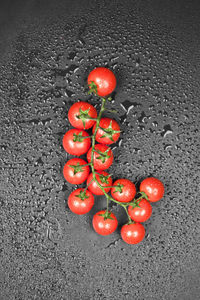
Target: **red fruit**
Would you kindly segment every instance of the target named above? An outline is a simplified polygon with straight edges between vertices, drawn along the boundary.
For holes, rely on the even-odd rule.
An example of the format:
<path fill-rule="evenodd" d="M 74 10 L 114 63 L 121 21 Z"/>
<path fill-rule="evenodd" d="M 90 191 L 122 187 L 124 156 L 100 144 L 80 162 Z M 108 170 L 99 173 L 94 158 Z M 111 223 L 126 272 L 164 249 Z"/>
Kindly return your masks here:
<path fill-rule="evenodd" d="M 120 135 L 120 128 L 118 124 L 115 120 L 108 118 L 102 118 L 99 124 L 100 128 L 98 128 L 95 139 L 98 143 L 107 144 L 111 144 L 115 142 L 119 139 Z M 96 123 L 93 127 L 93 134 L 94 134 L 96 127 Z"/>
<path fill-rule="evenodd" d="M 113 72 L 107 68 L 102 67 L 98 67 L 91 71 L 88 77 L 88 83 L 90 90 L 91 88 L 93 89 L 94 87 L 92 83 L 93 83 L 96 85 L 97 89 L 97 93 L 98 95 L 103 97 L 108 95 L 112 93 L 114 90 L 116 86 L 116 78 Z"/>
<path fill-rule="evenodd" d="M 129 244 L 135 244 L 140 243 L 143 239 L 145 235 L 145 229 L 143 225 L 139 223 L 133 223 L 131 224 L 127 224 L 122 226 L 121 232 L 121 236 L 124 241 L 125 242 Z"/>
<path fill-rule="evenodd" d="M 68 200 L 68 205 L 71 211 L 76 214 L 80 215 L 88 213 L 92 208 L 94 204 L 94 197 L 90 191 L 86 190 L 86 191 L 82 188 L 80 188 L 75 190 L 69 195 Z"/>
<path fill-rule="evenodd" d="M 113 184 L 113 186 L 117 186 L 111 189 L 111 194 L 114 199 L 121 202 L 129 202 L 133 200 L 136 194 L 136 188 L 134 184 L 130 180 L 126 179 L 117 179 Z"/>
<path fill-rule="evenodd" d="M 162 182 L 158 179 L 153 177 L 150 177 L 143 180 L 140 185 L 140 191 L 145 193 L 148 197 L 148 200 L 152 202 L 156 202 L 160 200 L 163 197 L 164 193 L 164 186 Z"/>
<path fill-rule="evenodd" d="M 93 164 L 95 169 L 98 170 L 104 170 L 110 167 L 113 161 L 113 153 L 111 149 L 107 146 L 102 144 L 96 144 L 94 148 L 95 150 L 93 156 Z M 91 162 L 91 157 L 92 149 L 91 147 L 87 154 L 87 158 L 88 162 Z"/>
<path fill-rule="evenodd" d="M 77 158 L 72 158 L 74 159 L 70 159 L 65 165 L 63 171 L 64 178 L 70 183 L 73 184 L 80 184 L 84 182 L 88 177 L 90 170 L 88 165 L 86 165 L 87 163 L 83 159 Z"/>
<path fill-rule="evenodd" d="M 152 208 L 150 203 L 145 199 L 141 199 L 137 201 L 137 202 L 139 206 L 140 207 L 136 206 L 137 207 L 129 206 L 128 208 L 128 212 L 132 220 L 134 220 L 136 222 L 143 222 L 147 221 L 150 217 L 152 213 Z"/>
<path fill-rule="evenodd" d="M 99 234 L 104 236 L 113 233 L 116 229 L 118 225 L 118 222 L 116 216 L 111 212 L 107 212 L 106 210 L 102 210 L 102 211 L 97 212 L 94 216 L 92 221 L 94 230 Z"/>
<path fill-rule="evenodd" d="M 96 121 L 94 120 L 89 119 L 92 118 L 96 119 L 97 117 L 97 112 L 95 108 L 90 104 L 86 102 L 75 102 L 70 108 L 68 112 L 68 118 L 71 125 L 76 128 L 81 129 L 88 129 L 92 127 L 95 123 Z"/>
<path fill-rule="evenodd" d="M 112 184 L 112 179 L 108 173 L 104 171 L 98 171 L 99 174 L 96 174 L 96 178 L 99 183 L 103 186 L 106 193 L 108 193 L 110 189 L 111 188 L 106 188 L 106 186 L 111 186 Z M 93 174 L 91 173 L 88 177 L 87 181 L 88 189 L 89 190 L 94 194 L 97 195 L 104 195 L 103 191 L 102 191 L 98 185 L 93 179 Z"/>
<path fill-rule="evenodd" d="M 72 129 L 65 133 L 65 134 L 63 138 L 63 146 L 66 152 L 67 152 L 72 155 L 75 155 L 79 156 L 84 154 L 89 150 L 91 143 L 91 139 L 89 138 L 83 138 L 85 137 L 89 137 L 89 135 L 86 131 L 78 129 Z"/>

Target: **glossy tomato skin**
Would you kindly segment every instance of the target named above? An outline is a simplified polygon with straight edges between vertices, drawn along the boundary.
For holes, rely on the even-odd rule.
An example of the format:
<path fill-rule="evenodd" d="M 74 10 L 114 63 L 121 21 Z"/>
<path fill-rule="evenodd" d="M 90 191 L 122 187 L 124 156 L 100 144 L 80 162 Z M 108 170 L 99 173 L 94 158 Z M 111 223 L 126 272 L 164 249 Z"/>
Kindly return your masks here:
<path fill-rule="evenodd" d="M 152 202 L 156 202 L 160 200 L 164 195 L 164 186 L 162 182 L 158 179 L 153 177 L 150 177 L 143 180 L 140 185 L 140 190 L 141 192 L 145 192 L 148 197 L 149 201 Z"/>
<path fill-rule="evenodd" d="M 111 144 L 115 142 L 119 139 L 120 135 L 120 132 L 114 132 L 116 131 L 120 131 L 120 127 L 116 121 L 110 118 L 101 118 L 100 122 L 99 124 L 100 128 L 98 128 L 95 139 L 98 143 L 107 144 L 107 145 Z M 106 133 L 102 128 L 107 129 L 107 131 L 110 126 L 113 131 L 114 131 L 112 135 L 111 133 L 112 140 L 109 136 L 103 137 Z M 93 134 L 94 134 L 96 127 L 96 123 L 93 127 Z"/>
<path fill-rule="evenodd" d="M 94 230 L 99 234 L 105 236 L 113 233 L 116 229 L 118 225 L 118 222 L 116 217 L 111 211 L 110 215 L 111 219 L 110 218 L 104 219 L 104 217 L 100 215 L 103 214 L 107 211 L 103 210 L 101 210 L 94 215 L 92 223 L 93 225 Z"/>
<path fill-rule="evenodd" d="M 88 164 L 87 166 L 83 166 L 88 163 L 82 159 L 78 158 L 72 158 L 74 159 L 70 159 L 65 165 L 63 169 L 63 173 L 64 177 L 69 183 L 74 184 L 80 184 L 84 182 L 88 177 L 90 170 Z M 78 163 L 82 170 L 78 172 L 75 175 L 74 168 L 72 167 L 69 166 L 71 165 L 77 165 Z"/>
<path fill-rule="evenodd" d="M 107 169 L 112 165 L 113 159 L 113 153 L 111 149 L 107 146 L 102 144 L 96 144 L 94 148 L 95 148 L 95 150 L 103 152 L 105 154 L 106 152 L 109 157 L 105 158 L 103 162 L 100 158 L 100 154 L 95 151 L 94 150 L 93 160 L 94 168 L 97 170 L 103 170 Z M 88 162 L 91 162 L 91 157 L 92 149 L 91 147 L 87 154 L 87 158 Z"/>
<path fill-rule="evenodd" d="M 71 211 L 76 214 L 80 215 L 88 213 L 92 208 L 94 204 L 94 197 L 90 191 L 86 190 L 85 193 L 86 196 L 84 200 L 79 197 L 81 191 L 83 194 L 84 189 L 82 188 L 80 188 L 75 190 L 69 195 L 68 200 L 68 205 Z"/>
<path fill-rule="evenodd" d="M 113 72 L 107 68 L 103 67 L 98 67 L 91 71 L 88 77 L 88 85 L 92 83 L 90 82 L 94 82 L 96 84 L 97 88 L 97 94 L 102 97 L 106 96 L 112 93 L 114 90 L 116 86 L 116 78 Z"/>
<path fill-rule="evenodd" d="M 89 192 L 90 190 L 93 194 L 98 195 L 104 195 L 103 191 L 101 190 L 95 181 L 91 181 L 93 177 L 93 176 L 92 172 L 88 177 L 87 182 Z M 98 171 L 98 173 L 105 176 L 109 176 L 107 179 L 107 183 L 102 183 L 102 181 L 100 179 L 100 175 L 96 174 L 96 178 L 99 183 L 103 186 L 105 187 L 107 186 L 111 186 L 112 184 L 112 179 L 109 175 L 107 172 L 103 171 Z M 108 193 L 110 189 L 111 188 L 104 188 L 105 192 Z"/>
<path fill-rule="evenodd" d="M 88 129 L 92 127 L 95 123 L 96 122 L 95 120 L 87 119 L 85 121 L 85 127 L 82 119 L 77 118 L 77 116 L 80 116 L 80 110 L 84 111 L 84 112 L 88 111 L 88 113 L 89 117 L 96 118 L 97 118 L 97 112 L 95 108 L 90 104 L 86 102 L 80 101 L 82 102 L 77 102 L 73 104 L 70 108 L 68 112 L 68 117 L 70 124 L 74 127 L 78 129 Z"/>
<path fill-rule="evenodd" d="M 136 194 L 136 188 L 134 184 L 130 180 L 126 179 L 117 179 L 113 184 L 113 186 L 123 185 L 121 193 L 120 191 L 116 191 L 116 188 L 111 188 L 111 194 L 114 199 L 120 202 L 129 202 L 133 200 Z"/>
<path fill-rule="evenodd" d="M 134 220 L 136 222 L 143 222 L 147 221 L 150 217 L 152 213 L 152 207 L 150 203 L 145 199 L 142 199 L 138 201 L 138 203 L 140 207 L 135 207 L 129 206 L 128 208 L 128 212 L 132 220 Z"/>
<path fill-rule="evenodd" d="M 84 137 L 90 136 L 89 135 L 86 131 L 78 129 L 72 129 L 68 131 L 67 131 L 64 136 L 63 139 L 63 147 L 68 154 L 79 156 L 85 154 L 89 149 L 91 145 L 91 139 L 89 138 L 85 138 L 81 141 L 74 141 L 74 135 L 78 135 L 82 134 L 80 135 Z"/>
<path fill-rule="evenodd" d="M 143 225 L 139 223 L 133 223 L 131 224 L 127 224 L 122 226 L 121 231 L 121 236 L 125 243 L 126 242 L 128 244 L 137 244 L 141 242 L 144 239 L 145 235 L 145 229 Z"/>

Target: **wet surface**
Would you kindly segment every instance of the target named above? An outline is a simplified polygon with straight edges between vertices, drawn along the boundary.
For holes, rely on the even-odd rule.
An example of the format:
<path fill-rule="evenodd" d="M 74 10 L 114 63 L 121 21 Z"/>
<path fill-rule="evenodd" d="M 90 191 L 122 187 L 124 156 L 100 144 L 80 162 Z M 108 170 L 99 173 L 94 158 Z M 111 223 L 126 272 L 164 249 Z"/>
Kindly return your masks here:
<path fill-rule="evenodd" d="M 7 1 L 0 11 L 1 22 L 0 41 L 1 64 L 0 75 L 1 123 L 1 163 L 0 234 L 0 300 L 40 299 L 74 299 L 158 299 L 197 300 L 199 292 L 199 187 L 199 116 L 200 40 L 199 7 L 194 0 L 192 4 L 175 1 L 129 1 L 126 5 L 116 1 L 58 1 L 33 1 Z M 87 74 L 96 66 L 109 66 L 117 76 L 118 85 L 113 97 L 114 101 L 108 104 L 108 109 L 115 109 L 119 112 L 114 117 L 121 125 L 123 132 L 117 144 L 112 146 L 116 160 L 110 170 L 114 178 L 125 177 L 138 184 L 143 178 L 151 175 L 163 180 L 166 190 L 163 200 L 153 205 L 152 219 L 145 223 L 146 237 L 141 244 L 134 246 L 127 245 L 120 239 L 119 230 L 109 237 L 97 236 L 91 226 L 92 215 L 106 205 L 104 197 L 96 197 L 95 206 L 89 214 L 81 217 L 73 215 L 67 207 L 67 197 L 74 187 L 63 180 L 62 167 L 70 156 L 65 153 L 61 144 L 64 133 L 70 128 L 67 118 L 67 112 L 71 104 L 79 99 L 95 104 L 99 109 L 99 101 L 87 95 L 86 82 Z M 127 221 L 122 209 L 113 205 L 113 209 L 121 225 Z M 114 116 L 108 111 L 105 116 Z"/>

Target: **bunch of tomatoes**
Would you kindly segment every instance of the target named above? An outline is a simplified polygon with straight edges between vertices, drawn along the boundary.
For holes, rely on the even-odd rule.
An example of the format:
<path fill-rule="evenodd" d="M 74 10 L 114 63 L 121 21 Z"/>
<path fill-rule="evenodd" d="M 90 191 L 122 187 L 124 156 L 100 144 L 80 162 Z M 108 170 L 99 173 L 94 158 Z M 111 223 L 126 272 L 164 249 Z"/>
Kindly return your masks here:
<path fill-rule="evenodd" d="M 72 155 L 78 156 L 67 161 L 64 167 L 63 172 L 64 177 L 70 184 L 81 184 L 86 181 L 86 187 L 76 189 L 68 196 L 68 206 L 73 213 L 80 215 L 88 213 L 92 208 L 94 204 L 94 195 L 105 195 L 107 202 L 107 208 L 96 213 L 93 217 L 92 225 L 95 231 L 99 234 L 104 236 L 111 234 L 117 229 L 118 223 L 116 216 L 109 209 L 109 202 L 112 201 L 123 207 L 127 213 L 128 221 L 121 229 L 121 236 L 124 241 L 129 244 L 136 244 L 142 241 L 145 235 L 145 229 L 142 223 L 148 220 L 152 213 L 152 207 L 150 203 L 158 201 L 164 196 L 164 188 L 163 184 L 159 179 L 152 177 L 146 178 L 141 182 L 138 193 L 136 193 L 136 188 L 134 183 L 128 179 L 120 178 L 113 182 L 111 175 L 106 170 L 112 165 L 114 157 L 112 151 L 109 146 L 117 141 L 120 136 L 120 126 L 114 119 L 102 117 L 102 114 L 105 110 L 105 101 L 111 99 L 109 96 L 116 87 L 116 78 L 112 71 L 106 68 L 100 67 L 94 69 L 88 76 L 89 93 L 93 93 L 101 98 L 102 103 L 99 116 L 94 106 L 86 102 L 77 102 L 72 105 L 68 112 L 68 119 L 70 123 L 74 128 L 66 132 L 63 138 L 63 146 L 66 152 Z M 85 153 L 87 157 L 87 161 L 79 157 Z M 85 130 L 92 129 L 91 135 Z"/>

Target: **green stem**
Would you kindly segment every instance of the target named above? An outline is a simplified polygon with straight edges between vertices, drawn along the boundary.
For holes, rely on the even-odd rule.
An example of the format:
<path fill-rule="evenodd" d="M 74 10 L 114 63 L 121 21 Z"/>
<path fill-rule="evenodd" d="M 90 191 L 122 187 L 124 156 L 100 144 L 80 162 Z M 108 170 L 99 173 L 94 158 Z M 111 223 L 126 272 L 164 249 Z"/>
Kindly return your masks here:
<path fill-rule="evenodd" d="M 88 184 L 84 189 L 84 191 L 86 191 L 91 183 L 92 183 L 93 179 L 93 177 Z"/>
<path fill-rule="evenodd" d="M 128 211 L 126 205 L 122 205 L 127 215 L 128 219 L 129 223 L 128 221 L 129 225 L 131 223 L 133 223 L 133 222 L 130 217 L 128 213 Z"/>
<path fill-rule="evenodd" d="M 91 162 L 83 165 L 81 166 L 91 166 Z"/>
<path fill-rule="evenodd" d="M 103 175 L 95 171 L 94 170 L 95 174 L 96 174 L 100 176 L 104 176 Z"/>
<path fill-rule="evenodd" d="M 96 171 L 95 172 L 96 174 L 100 176 L 105 176 L 101 174 Z M 110 177 L 114 174 L 109 174 L 109 178 Z"/>
<path fill-rule="evenodd" d="M 102 102 L 99 114 L 97 118 L 96 125 L 96 127 L 94 133 L 92 137 L 92 147 L 91 160 L 90 164 L 91 162 L 91 168 L 94 180 L 97 184 L 101 190 L 102 190 L 108 200 L 109 195 L 108 197 L 108 195 L 104 190 L 104 189 L 97 180 L 96 177 L 96 173 L 95 171 L 93 162 L 94 158 L 93 156 L 94 156 L 95 139 L 97 131 L 99 127 L 100 120 L 103 112 L 105 110 L 105 106 L 106 100 L 105 98 L 102 98 Z M 100 173 L 99 175 L 101 175 Z"/>
<path fill-rule="evenodd" d="M 100 120 L 103 112 L 105 109 L 106 98 L 101 98 L 102 102 L 99 114 L 96 120 L 96 125 L 94 133 L 92 137 L 92 148 L 91 157 L 91 161 L 90 163 L 93 176 L 94 181 L 95 181 L 104 194 L 107 200 L 107 210 L 108 212 L 109 205 L 109 201 L 115 202 L 117 204 L 123 207 L 125 210 L 127 214 L 129 222 L 130 223 L 132 222 L 127 210 L 127 203 L 122 203 L 114 199 L 104 191 L 106 190 L 104 189 L 109 188 L 107 187 L 108 186 L 104 187 L 100 184 L 96 178 L 96 174 L 101 175 L 103 175 L 95 171 L 94 166 L 94 162 L 93 164 L 94 159 L 95 143 L 95 139 L 97 131 L 99 127 Z M 111 188 L 115 186 L 113 186 L 109 186 L 110 189 Z"/>

